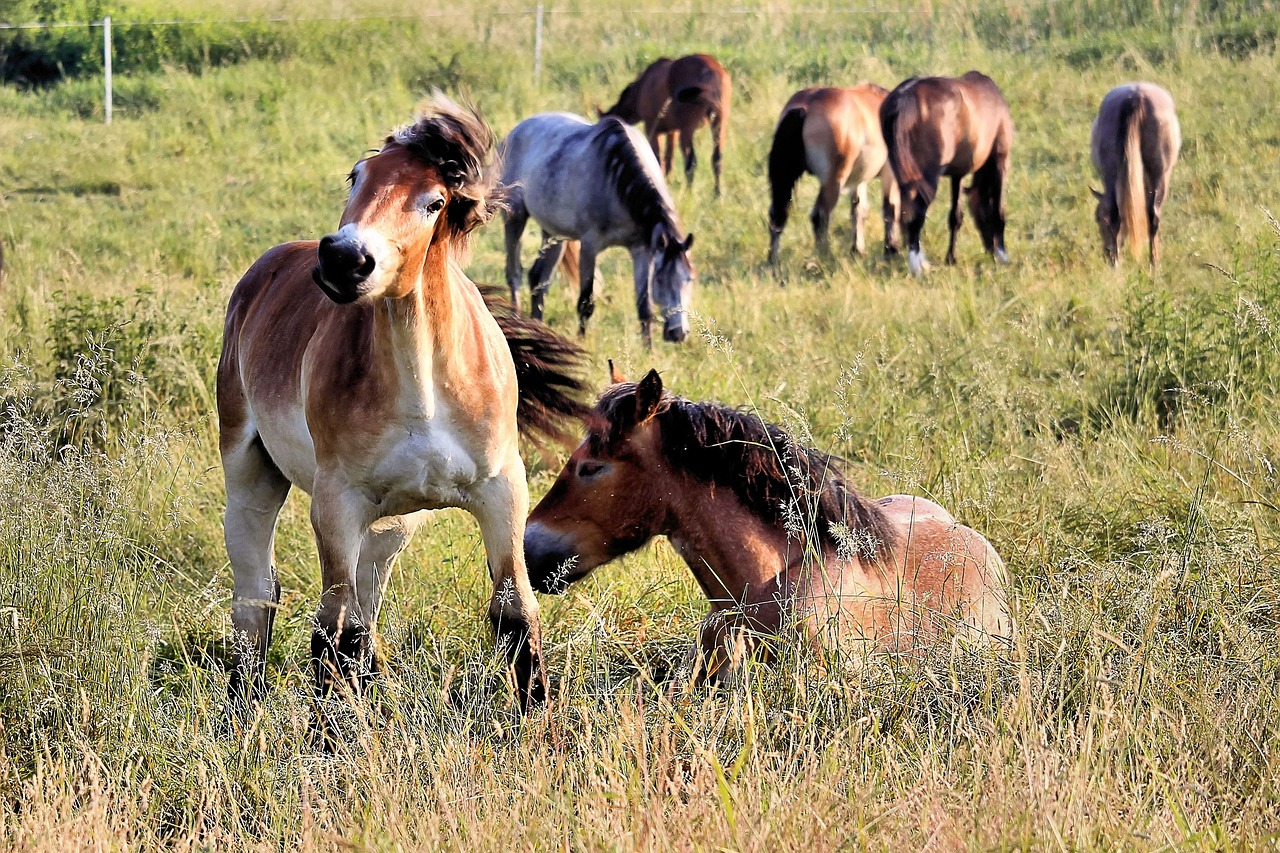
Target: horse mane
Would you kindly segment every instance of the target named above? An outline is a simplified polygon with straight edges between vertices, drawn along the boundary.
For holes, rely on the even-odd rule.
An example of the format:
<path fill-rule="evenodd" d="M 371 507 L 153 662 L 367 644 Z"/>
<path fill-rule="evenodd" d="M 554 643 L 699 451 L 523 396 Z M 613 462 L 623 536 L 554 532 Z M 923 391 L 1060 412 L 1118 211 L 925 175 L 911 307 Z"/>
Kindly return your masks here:
<path fill-rule="evenodd" d="M 495 144 L 495 134 L 472 105 L 459 105 L 438 91 L 420 105 L 417 120 L 396 130 L 386 138 L 384 145 L 400 145 L 425 166 L 437 169 L 453 197 L 445 213 L 450 236 L 458 244 L 458 251 L 465 251 L 465 239 L 472 230 L 488 221 L 504 204 L 504 196 L 498 188 L 499 170 L 490 166 Z"/>
<path fill-rule="evenodd" d="M 600 120 L 597 141 L 604 155 L 606 170 L 611 177 L 619 198 L 635 222 L 645 229 L 646 239 L 655 225 L 664 224 L 676 235 L 681 234 L 675 212 L 665 191 L 660 187 L 646 168 L 625 123 L 617 117 L 607 116 Z"/>
<path fill-rule="evenodd" d="M 886 561 L 898 547 L 896 530 L 879 505 L 858 492 L 847 480 L 837 457 L 799 443 L 786 430 L 748 411 L 712 402 L 696 402 L 664 392 L 654 415 L 660 427 L 661 452 L 673 466 L 703 482 L 729 488 L 750 511 L 768 523 L 808 542 L 833 548 L 843 556 Z M 633 425 L 637 384 L 624 382 L 608 389 L 599 400 L 589 422 L 593 453 L 602 453 L 623 439 Z"/>

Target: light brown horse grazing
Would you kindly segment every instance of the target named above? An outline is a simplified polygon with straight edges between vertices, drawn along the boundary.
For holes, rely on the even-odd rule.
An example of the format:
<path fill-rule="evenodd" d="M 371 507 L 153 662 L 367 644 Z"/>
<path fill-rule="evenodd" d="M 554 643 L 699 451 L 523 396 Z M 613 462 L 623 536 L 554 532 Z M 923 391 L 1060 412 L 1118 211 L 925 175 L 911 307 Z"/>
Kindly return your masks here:
<path fill-rule="evenodd" d="M 928 266 L 919 242 L 927 210 L 936 195 L 940 178 L 951 177 L 950 239 L 945 262 L 955 264 L 955 236 L 963 220 L 959 205 L 962 178 L 973 174 L 971 185 L 965 189 L 969 206 L 986 248 L 1000 263 L 1009 260 L 1003 239 L 1006 221 L 1006 179 L 1013 129 L 1009 108 L 995 82 L 978 71 L 970 71 L 960 78 L 936 77 L 906 79 L 881 104 L 880 118 L 890 164 L 900 187 L 902 208 L 901 220 L 908 246 L 908 264 L 913 274 L 920 275 Z"/>
<path fill-rule="evenodd" d="M 1181 135 L 1172 97 L 1164 88 L 1150 82 L 1137 82 L 1116 87 L 1105 96 L 1092 126 L 1091 145 L 1092 159 L 1104 182 L 1104 191 L 1091 190 L 1098 201 L 1095 216 L 1100 231 L 1105 256 L 1110 264 L 1117 265 L 1119 245 L 1127 243 L 1134 258 L 1140 257 L 1141 243 L 1148 242 L 1149 262 L 1154 265 L 1159 255 L 1158 234 L 1163 204 L 1167 196 L 1170 177 L 1180 151 Z"/>
<path fill-rule="evenodd" d="M 664 534 L 685 560 L 711 603 L 711 614 L 703 624 L 692 664 L 703 679 L 720 677 L 735 662 L 728 647 L 796 634 L 821 653 L 848 642 L 867 650 L 913 652 L 936 639 L 955 637 L 979 643 L 1012 637 L 1004 564 L 985 538 L 927 499 L 896 495 L 873 501 L 863 497 L 846 481 L 831 456 L 800 445 L 779 427 L 762 422 L 756 415 L 710 403 L 691 402 L 664 392 L 658 373 L 652 371 L 639 383 L 616 383 L 603 394 L 590 417 L 588 437 L 571 455 L 558 479 L 530 516 L 524 544 L 532 583 L 541 592 L 561 592 L 599 566 Z"/>
<path fill-rule="evenodd" d="M 729 74 L 715 58 L 705 54 L 694 54 L 674 60 L 664 57 L 652 62 L 633 83 L 626 86 L 614 106 L 600 113 L 600 117 L 612 115 L 632 124 L 644 123 L 646 133 L 655 154 L 659 154 L 659 137 L 665 138 L 665 151 L 661 156 L 665 175 L 671 172 L 673 158 L 673 141 L 677 135 L 684 159 L 686 180 L 692 184 L 696 161 L 693 139 L 695 131 L 704 124 L 710 123 L 713 139 L 712 165 L 717 197 L 721 192 L 721 164 L 730 111 L 732 83 Z"/>
<path fill-rule="evenodd" d="M 808 88 L 795 93 L 784 107 L 776 129 L 768 161 L 772 200 L 769 210 L 770 249 L 769 264 L 777 264 L 781 233 L 786 224 L 795 182 L 807 171 L 820 181 L 819 194 L 810 215 L 818 253 L 829 254 L 828 232 L 830 217 L 844 188 L 851 189 L 852 249 L 856 254 L 865 252 L 865 224 L 868 212 L 867 184 L 877 175 L 881 181 L 886 255 L 898 252 L 898 187 L 887 161 L 887 153 L 880 127 L 879 108 L 889 91 L 873 83 L 863 82 L 851 88 Z"/>
<path fill-rule="evenodd" d="M 545 696 L 538 607 L 527 577 L 522 545 L 528 502 L 525 470 L 517 448 L 517 426 L 553 432 L 560 416 L 580 409 L 569 395 L 579 384 L 567 371 L 582 352 L 540 324 L 509 315 L 495 319 L 481 293 L 460 269 L 468 232 L 491 217 L 497 200 L 485 168 L 494 136 L 476 113 L 437 95 L 417 122 L 392 133 L 377 152 L 355 164 L 349 176 L 351 190 L 337 231 L 315 241 L 285 243 L 266 252 L 241 279 L 230 298 L 216 383 L 226 494 L 225 539 L 234 574 L 232 613 L 239 655 L 229 686 L 232 708 L 243 709 L 262 686 L 264 661 L 280 590 L 272 562 L 276 518 L 292 484 L 308 492 L 322 575 L 322 593 L 311 648 L 317 692 L 326 697 L 340 681 L 358 693 L 378 667 L 371 635 L 394 561 L 430 508 L 464 507 L 479 520 L 495 592 L 488 613 L 513 666 L 523 707 Z"/>

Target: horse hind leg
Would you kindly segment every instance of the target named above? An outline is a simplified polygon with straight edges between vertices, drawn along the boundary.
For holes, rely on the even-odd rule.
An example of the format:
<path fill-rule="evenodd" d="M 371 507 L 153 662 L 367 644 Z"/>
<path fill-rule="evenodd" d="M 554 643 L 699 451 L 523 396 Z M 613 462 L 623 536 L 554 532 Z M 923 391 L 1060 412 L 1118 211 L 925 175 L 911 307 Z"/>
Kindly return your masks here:
<path fill-rule="evenodd" d="M 714 193 L 718 199 L 721 195 L 722 152 L 723 142 L 723 118 L 721 112 L 717 109 L 711 113 L 710 119 L 713 145 L 712 162 L 714 181 Z"/>
<path fill-rule="evenodd" d="M 1148 216 L 1149 264 L 1154 267 L 1158 263 L 1159 257 L 1159 231 L 1162 208 L 1167 196 L 1168 183 L 1167 178 L 1162 178 L 1148 195 L 1147 210 Z"/>
<path fill-rule="evenodd" d="M 945 261 L 946 265 L 955 265 L 957 261 L 955 249 L 956 245 L 957 233 L 963 222 L 963 215 L 959 205 L 962 178 L 957 176 L 952 178 L 951 189 L 951 203 L 948 221 L 949 229 L 949 243 Z"/>
<path fill-rule="evenodd" d="M 269 456 L 259 437 L 255 434 L 231 447 L 224 443 L 222 454 L 227 496 L 224 530 L 227 553 L 233 569 L 234 585 L 231 612 L 234 631 L 235 660 L 228 688 L 229 704 L 234 712 L 244 713 L 264 688 L 266 652 L 269 646 L 280 593 L 280 585 L 273 564 L 274 533 L 278 516 L 290 489 L 290 483 Z"/>
<path fill-rule="evenodd" d="M 556 238 L 543 231 L 543 244 L 536 259 L 529 272 L 529 283 L 531 291 L 531 300 L 530 313 L 532 317 L 539 320 L 543 318 L 545 297 L 551 279 L 565 252 L 566 244 L 564 240 Z"/>
<path fill-rule="evenodd" d="M 837 169 L 832 169 L 831 173 L 823 182 L 811 213 L 810 218 L 814 233 L 815 248 L 819 256 L 825 258 L 830 257 L 829 232 L 830 217 L 839 200 L 841 185 Z"/>

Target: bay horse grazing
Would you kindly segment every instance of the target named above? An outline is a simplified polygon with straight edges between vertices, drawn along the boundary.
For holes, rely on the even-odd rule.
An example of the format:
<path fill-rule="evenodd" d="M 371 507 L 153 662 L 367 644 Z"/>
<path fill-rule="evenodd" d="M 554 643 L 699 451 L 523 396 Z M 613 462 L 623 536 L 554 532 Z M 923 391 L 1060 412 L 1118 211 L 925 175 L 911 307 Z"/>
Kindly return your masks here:
<path fill-rule="evenodd" d="M 1141 243 L 1148 242 L 1149 262 L 1156 265 L 1159 253 L 1158 237 L 1162 208 L 1168 192 L 1170 177 L 1180 151 L 1181 134 L 1172 96 L 1163 88 L 1148 81 L 1117 86 L 1104 97 L 1091 131 L 1091 150 L 1093 163 L 1103 178 L 1104 191 L 1091 190 L 1098 201 L 1095 216 L 1101 235 L 1105 257 L 1110 264 L 1117 265 L 1119 245 L 1127 243 L 1134 258 L 1140 257 Z"/>
<path fill-rule="evenodd" d="M 272 559 L 277 516 L 292 485 L 307 491 L 322 573 L 322 592 L 310 649 L 317 692 L 323 698 L 341 684 L 358 693 L 379 667 L 372 643 L 379 607 L 394 562 L 430 508 L 463 507 L 478 519 L 495 589 L 488 614 L 513 667 L 523 708 L 544 698 L 538 607 L 528 579 L 521 545 L 528 502 L 525 470 L 517 449 L 517 427 L 544 433 L 555 431 L 560 416 L 586 412 L 570 395 L 581 386 L 569 371 L 582 351 L 531 320 L 491 314 L 486 299 L 461 270 L 468 232 L 490 218 L 499 199 L 484 171 L 494 136 L 477 114 L 437 94 L 418 121 L 389 135 L 379 150 L 353 166 L 350 193 L 337 230 L 319 241 L 289 242 L 272 248 L 250 267 L 230 297 L 217 379 L 220 443 L 227 493 L 225 539 L 234 574 L 232 613 L 239 655 L 230 683 L 231 707 L 243 710 L 263 685 L 264 661 L 280 590 Z"/>
<path fill-rule="evenodd" d="M 730 75 L 714 57 L 704 54 L 694 54 L 675 59 L 663 57 L 650 64 L 635 81 L 626 86 L 615 105 L 600 113 L 600 117 L 615 116 L 631 124 L 644 123 L 646 134 L 655 154 L 659 154 L 659 138 L 666 140 L 662 157 L 664 174 L 670 174 L 673 162 L 673 141 L 677 135 L 684 160 L 686 180 L 691 184 L 697 160 L 693 142 L 695 131 L 704 124 L 710 124 L 713 143 L 712 165 L 717 198 L 721 193 L 721 165 L 730 112 L 732 85 Z"/>
<path fill-rule="evenodd" d="M 580 291 L 578 300 L 579 334 L 583 334 L 595 309 L 594 284 L 597 254 L 611 246 L 625 246 L 632 255 L 636 304 L 645 344 L 651 343 L 652 301 L 657 303 L 665 341 L 682 342 L 689 331 L 688 315 L 695 273 L 688 255 L 694 236 L 684 234 L 656 159 L 637 130 L 612 116 L 593 125 L 582 117 L 557 111 L 536 115 L 518 123 L 501 145 L 502 181 L 508 196 L 505 214 L 506 274 L 513 301 L 517 305 L 522 276 L 520 250 L 522 236 L 530 216 L 542 227 L 543 244 L 529 275 L 532 317 L 542 318 L 545 294 L 551 275 L 565 254 L 565 240 L 581 242 L 577 252 Z"/>
<path fill-rule="evenodd" d="M 959 205 L 962 178 L 973 174 L 973 180 L 964 192 L 986 250 L 1002 263 L 1008 260 L 1004 239 L 1006 219 L 1006 181 L 1013 128 L 1009 107 L 993 80 L 977 71 L 970 71 L 960 78 L 934 77 L 907 79 L 891 92 L 880 107 L 880 119 L 889 161 L 901 191 L 902 223 L 908 246 L 908 264 L 912 273 L 919 276 L 928 265 L 919 242 L 927 211 L 936 195 L 941 177 L 951 177 L 950 239 L 945 263 L 954 265 L 956 234 L 963 220 Z"/>
<path fill-rule="evenodd" d="M 692 665 L 702 680 L 720 678 L 734 667 L 730 646 L 757 644 L 770 637 L 800 639 L 821 653 L 849 643 L 867 650 L 913 652 L 944 636 L 982 644 L 1012 637 L 1004 563 L 987 540 L 929 500 L 900 494 L 870 501 L 850 486 L 832 457 L 797 443 L 785 432 L 752 414 L 710 403 L 691 402 L 665 392 L 658 374 L 652 370 L 640 383 L 616 383 L 603 394 L 588 420 L 588 434 L 529 518 L 524 541 L 531 582 L 539 592 L 560 592 L 598 567 L 664 534 L 689 566 L 710 602 L 712 612 L 702 625 Z"/>
<path fill-rule="evenodd" d="M 769 211 L 770 248 L 769 264 L 777 264 L 781 233 L 787 221 L 794 185 L 806 171 L 820 180 L 819 194 L 810 215 L 817 252 L 829 255 L 828 232 L 830 217 L 843 190 L 851 190 L 852 249 L 856 254 L 865 252 L 865 224 L 868 212 L 867 184 L 878 175 L 883 195 L 882 211 L 885 227 L 885 254 L 895 254 L 898 249 L 898 187 L 887 159 L 887 151 L 880 128 L 879 109 L 889 91 L 873 83 L 864 82 L 850 88 L 821 87 L 803 89 L 792 96 L 782 110 L 769 155 L 768 168 L 772 199 Z"/>

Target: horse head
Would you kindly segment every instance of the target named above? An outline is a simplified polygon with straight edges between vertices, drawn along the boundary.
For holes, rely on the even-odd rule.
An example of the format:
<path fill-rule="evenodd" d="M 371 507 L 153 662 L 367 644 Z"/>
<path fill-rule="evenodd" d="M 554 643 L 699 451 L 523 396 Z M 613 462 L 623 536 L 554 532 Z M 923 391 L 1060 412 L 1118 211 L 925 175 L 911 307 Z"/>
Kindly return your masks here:
<path fill-rule="evenodd" d="M 652 537 L 662 534 L 669 489 L 663 487 L 664 462 L 658 417 L 668 401 L 659 374 L 651 370 L 640 383 L 618 382 L 604 392 L 588 419 L 588 436 L 571 455 L 553 485 L 528 518 L 524 540 L 525 558 L 532 587 L 539 592 L 563 593 L 571 583 L 586 577 L 597 567 L 642 546 Z M 611 378 L 621 378 L 611 370 Z"/>
<path fill-rule="evenodd" d="M 654 272 L 652 282 L 652 296 L 659 308 L 663 321 L 663 337 L 667 342 L 682 343 L 689 331 L 688 311 L 692 300 L 692 291 L 696 273 L 688 254 L 693 244 L 693 235 L 689 234 L 682 239 L 674 229 L 664 222 L 654 227 L 650 243 L 654 258 Z"/>
<path fill-rule="evenodd" d="M 429 251 L 438 246 L 456 254 L 464 251 L 467 233 L 492 216 L 501 201 L 493 186 L 494 176 L 486 175 L 485 166 L 494 145 L 493 133 L 474 110 L 459 105 L 438 94 L 426 104 L 420 119 L 390 135 L 376 153 L 356 163 L 348 177 L 351 189 L 337 230 L 320 239 L 313 278 L 322 291 L 337 304 L 348 304 L 362 298 L 402 297 L 416 287 Z"/>

